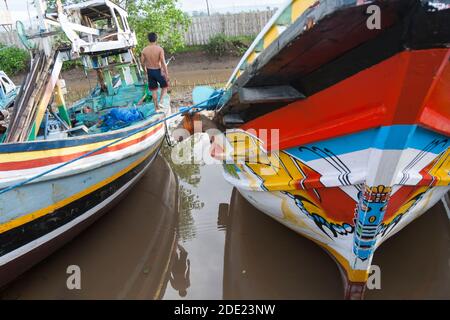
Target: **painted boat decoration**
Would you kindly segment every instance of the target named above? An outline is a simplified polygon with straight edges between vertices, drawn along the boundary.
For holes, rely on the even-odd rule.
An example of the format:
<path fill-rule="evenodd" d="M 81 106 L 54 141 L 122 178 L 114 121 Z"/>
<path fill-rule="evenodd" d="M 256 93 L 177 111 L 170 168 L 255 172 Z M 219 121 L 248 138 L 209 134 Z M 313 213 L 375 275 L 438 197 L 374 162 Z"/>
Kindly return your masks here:
<path fill-rule="evenodd" d="M 338 262 L 344 278 L 346 298 L 362 298 L 375 250 L 385 241 L 428 210 L 449 191 L 450 179 L 450 6 L 448 1 L 392 0 L 387 1 L 293 0 L 287 2 L 275 15 L 257 38 L 234 72 L 218 105 L 215 120 L 227 129 L 225 144 L 214 148 L 215 152 L 224 148 L 227 161 L 224 165 L 225 178 L 256 208 L 320 245 Z"/>
<path fill-rule="evenodd" d="M 140 66 L 132 53 L 137 41 L 134 33 L 129 29 L 126 11 L 110 1 L 97 0 L 64 7 L 57 0 L 57 12 L 50 12 L 43 1 L 35 1 L 41 30 L 37 35 L 27 36 L 23 31 L 23 25 L 18 25 L 19 34 L 25 44 L 33 53 L 31 68 L 16 98 L 7 131 L 0 137 L 0 231 L 0 286 L 4 285 L 73 238 L 119 200 L 145 173 L 160 150 L 165 134 L 164 113 L 155 113 L 154 103 L 143 99 L 146 89 Z M 80 58 L 87 70 L 95 70 L 98 78 L 99 89 L 77 103 L 74 108 L 67 108 L 64 98 L 65 86 L 59 75 L 64 62 Z M 70 42 L 61 45 L 53 42 L 53 35 L 65 33 Z M 107 27 L 100 29 L 96 26 L 100 21 Z M 114 81 L 114 74 L 119 74 L 120 81 Z M 168 97 L 163 104 L 169 107 L 170 101 Z"/>

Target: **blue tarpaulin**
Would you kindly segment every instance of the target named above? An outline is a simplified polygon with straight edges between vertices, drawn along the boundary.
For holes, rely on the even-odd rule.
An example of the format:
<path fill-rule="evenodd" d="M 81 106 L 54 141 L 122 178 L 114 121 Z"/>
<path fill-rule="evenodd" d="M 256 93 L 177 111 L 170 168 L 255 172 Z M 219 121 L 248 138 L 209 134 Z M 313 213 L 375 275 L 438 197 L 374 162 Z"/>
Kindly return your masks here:
<path fill-rule="evenodd" d="M 107 114 L 102 117 L 102 129 L 105 131 L 113 130 L 119 128 L 128 126 L 135 122 L 140 121 L 144 119 L 144 115 L 136 109 L 114 108 Z"/>

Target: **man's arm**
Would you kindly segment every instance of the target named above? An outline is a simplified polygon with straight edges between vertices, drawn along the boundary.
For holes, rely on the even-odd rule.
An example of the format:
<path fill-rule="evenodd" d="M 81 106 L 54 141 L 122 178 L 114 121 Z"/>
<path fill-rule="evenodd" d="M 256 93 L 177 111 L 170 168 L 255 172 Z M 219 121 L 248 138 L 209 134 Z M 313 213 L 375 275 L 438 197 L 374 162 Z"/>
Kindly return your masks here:
<path fill-rule="evenodd" d="M 147 72 L 146 63 L 146 59 L 144 54 L 142 51 L 141 55 L 141 59 L 140 57 L 141 64 L 144 69 L 145 72 Z"/>
<path fill-rule="evenodd" d="M 166 80 L 169 80 L 169 75 L 168 68 L 166 63 L 164 49 L 161 49 L 161 65 L 164 73 L 166 77 Z"/>

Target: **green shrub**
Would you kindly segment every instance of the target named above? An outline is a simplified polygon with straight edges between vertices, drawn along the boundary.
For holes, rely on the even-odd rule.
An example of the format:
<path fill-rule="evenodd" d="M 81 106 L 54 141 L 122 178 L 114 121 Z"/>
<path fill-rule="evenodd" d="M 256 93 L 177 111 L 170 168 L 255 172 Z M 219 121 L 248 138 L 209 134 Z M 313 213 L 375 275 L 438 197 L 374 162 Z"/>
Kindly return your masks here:
<path fill-rule="evenodd" d="M 211 55 L 220 57 L 226 55 L 240 56 L 244 54 L 251 44 L 254 38 L 251 36 L 247 36 L 229 37 L 222 34 L 218 34 L 210 39 L 206 47 L 207 52 Z"/>
<path fill-rule="evenodd" d="M 0 69 L 6 73 L 11 76 L 23 72 L 27 71 L 27 68 L 29 63 L 30 57 L 29 53 L 25 50 L 15 47 L 7 47 L 1 44 L 0 45 Z"/>
<path fill-rule="evenodd" d="M 180 48 L 179 48 L 174 52 L 172 53 L 177 53 L 177 54 L 181 53 L 192 52 L 201 52 L 206 50 L 206 46 L 204 45 L 195 45 L 189 46 L 185 45 L 184 47 Z"/>
<path fill-rule="evenodd" d="M 235 37 L 231 37 L 229 38 L 232 43 L 234 48 L 235 48 L 236 55 L 242 56 L 248 49 L 252 43 L 255 37 L 253 36 L 239 36 Z"/>
<path fill-rule="evenodd" d="M 74 69 L 83 67 L 83 62 L 80 60 L 70 60 L 72 61 L 68 61 L 64 62 L 62 69 L 64 71 L 72 70 Z"/>
<path fill-rule="evenodd" d="M 222 56 L 226 54 L 229 50 L 229 42 L 227 38 L 224 34 L 218 34 L 210 39 L 206 47 L 207 52 L 211 55 L 214 56 Z"/>

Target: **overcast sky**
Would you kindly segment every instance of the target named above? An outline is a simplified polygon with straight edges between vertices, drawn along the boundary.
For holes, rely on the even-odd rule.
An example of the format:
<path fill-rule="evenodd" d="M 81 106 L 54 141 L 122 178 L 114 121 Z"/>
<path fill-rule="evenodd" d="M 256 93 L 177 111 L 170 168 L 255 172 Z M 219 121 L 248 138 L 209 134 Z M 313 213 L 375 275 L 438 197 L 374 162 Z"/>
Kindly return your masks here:
<path fill-rule="evenodd" d="M 241 8 L 239 7 L 248 8 L 254 6 L 271 6 L 278 5 L 286 1 L 284 0 L 209 0 L 210 8 L 212 12 L 225 8 Z M 27 6 L 27 2 L 32 3 L 33 0 L 7 0 L 14 19 L 17 20 L 23 20 L 25 23 L 28 19 Z M 206 0 L 179 0 L 179 6 L 185 11 L 191 12 L 194 11 L 206 11 Z M 3 10 L 3 0 L 0 0 L 0 6 Z M 33 9 L 32 4 L 29 9 Z"/>

